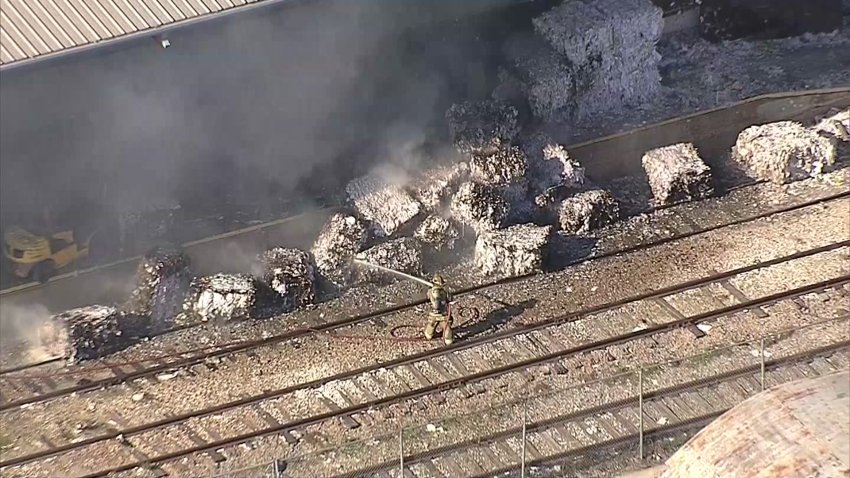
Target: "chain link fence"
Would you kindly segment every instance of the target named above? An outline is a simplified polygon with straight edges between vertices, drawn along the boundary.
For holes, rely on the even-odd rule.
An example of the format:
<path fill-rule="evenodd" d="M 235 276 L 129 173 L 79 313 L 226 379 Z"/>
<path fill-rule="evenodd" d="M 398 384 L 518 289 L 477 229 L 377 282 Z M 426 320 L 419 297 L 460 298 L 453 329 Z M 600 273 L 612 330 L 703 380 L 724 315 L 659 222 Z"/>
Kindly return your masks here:
<path fill-rule="evenodd" d="M 486 387 L 491 392 L 501 387 L 517 398 L 496 403 L 475 399 L 474 411 L 418 421 L 404 420 L 401 428 L 373 432 L 369 437 L 345 442 L 330 448 L 291 456 L 274 462 L 217 475 L 209 478 L 332 478 L 447 476 L 483 477 L 504 474 L 525 478 L 530 467 L 621 446 L 643 460 L 648 437 L 703 425 L 744 399 L 787 379 L 786 368 L 850 347 L 849 314 L 799 328 L 790 329 L 751 340 L 723 346 L 680 359 L 641 367 L 630 367 L 613 374 L 598 374 L 598 378 L 578 384 L 567 376 L 555 375 L 521 384 L 521 391 L 496 381 Z M 475 384 L 466 384 L 449 391 L 468 397 L 476 397 Z M 815 369 L 811 367 L 791 375 L 805 376 Z"/>

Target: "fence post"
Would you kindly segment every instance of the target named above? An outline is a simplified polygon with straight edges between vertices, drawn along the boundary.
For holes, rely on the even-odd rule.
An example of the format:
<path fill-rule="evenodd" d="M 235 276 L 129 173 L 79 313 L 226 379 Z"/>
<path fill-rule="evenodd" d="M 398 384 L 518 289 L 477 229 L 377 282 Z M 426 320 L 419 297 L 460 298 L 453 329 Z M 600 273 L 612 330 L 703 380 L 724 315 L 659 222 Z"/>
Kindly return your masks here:
<path fill-rule="evenodd" d="M 761 390 L 764 391 L 765 389 L 765 340 L 763 336 L 760 341 L 760 376 Z"/>
<path fill-rule="evenodd" d="M 639 456 L 640 460 L 644 460 L 644 429 L 643 394 L 643 372 L 641 367 L 638 371 L 639 404 Z"/>
<path fill-rule="evenodd" d="M 404 430 L 402 426 L 399 431 L 399 478 L 404 478 L 405 474 L 404 473 L 404 453 L 403 432 Z"/>
<path fill-rule="evenodd" d="M 525 478 L 526 474 L 525 472 L 526 468 L 526 460 L 527 420 L 527 415 L 528 411 L 527 402 L 527 396 L 523 401 L 523 412 L 522 435 L 521 464 L 521 478 Z"/>

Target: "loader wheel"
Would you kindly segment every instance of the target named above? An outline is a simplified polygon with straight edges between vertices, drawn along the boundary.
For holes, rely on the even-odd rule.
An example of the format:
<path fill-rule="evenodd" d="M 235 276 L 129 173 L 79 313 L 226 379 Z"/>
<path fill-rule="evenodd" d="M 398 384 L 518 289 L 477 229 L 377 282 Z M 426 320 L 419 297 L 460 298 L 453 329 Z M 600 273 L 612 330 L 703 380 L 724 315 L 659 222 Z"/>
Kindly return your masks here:
<path fill-rule="evenodd" d="M 38 282 L 42 284 L 48 282 L 54 273 L 53 263 L 49 261 L 45 261 L 36 265 L 33 270 L 32 275 L 33 279 Z"/>

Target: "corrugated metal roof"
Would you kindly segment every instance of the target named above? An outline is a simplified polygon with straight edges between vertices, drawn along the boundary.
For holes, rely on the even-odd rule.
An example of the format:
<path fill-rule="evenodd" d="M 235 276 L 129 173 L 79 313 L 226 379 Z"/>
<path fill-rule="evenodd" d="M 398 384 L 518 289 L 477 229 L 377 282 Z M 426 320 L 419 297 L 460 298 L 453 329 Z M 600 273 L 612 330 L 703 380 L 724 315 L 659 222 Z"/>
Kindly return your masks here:
<path fill-rule="evenodd" d="M 266 0 L 0 0 L 0 67 L 70 49 L 77 48 L 195 19 L 205 16 L 261 2 Z"/>

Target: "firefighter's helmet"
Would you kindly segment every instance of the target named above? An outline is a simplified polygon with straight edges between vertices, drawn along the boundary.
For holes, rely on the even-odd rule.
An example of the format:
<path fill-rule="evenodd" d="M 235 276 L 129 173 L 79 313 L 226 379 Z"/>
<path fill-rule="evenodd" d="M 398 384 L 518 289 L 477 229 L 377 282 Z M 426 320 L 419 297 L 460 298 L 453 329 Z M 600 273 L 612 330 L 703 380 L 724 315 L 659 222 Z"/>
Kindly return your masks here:
<path fill-rule="evenodd" d="M 434 285 L 441 286 L 445 285 L 445 281 L 443 277 L 439 274 L 435 274 L 433 277 L 432 281 Z"/>

